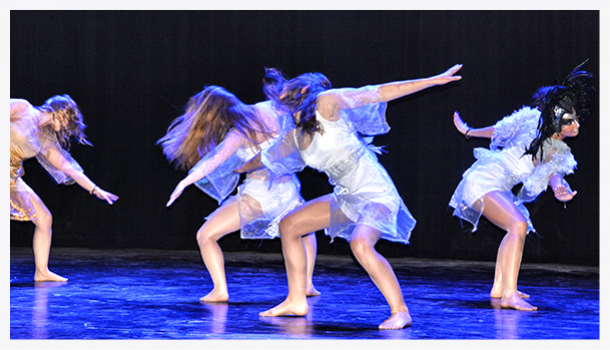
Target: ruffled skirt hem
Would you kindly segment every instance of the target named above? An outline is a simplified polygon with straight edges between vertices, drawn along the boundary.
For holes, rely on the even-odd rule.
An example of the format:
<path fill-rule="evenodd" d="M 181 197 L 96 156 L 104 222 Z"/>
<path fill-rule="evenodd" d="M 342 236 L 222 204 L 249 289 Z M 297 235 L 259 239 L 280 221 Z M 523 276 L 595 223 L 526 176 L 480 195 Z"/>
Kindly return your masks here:
<path fill-rule="evenodd" d="M 260 179 L 254 178 L 246 180 L 243 184 L 238 187 L 238 193 L 235 197 L 237 198 L 241 225 L 240 235 L 242 239 L 271 239 L 279 237 L 279 224 L 282 218 L 304 202 L 300 194 L 300 182 L 294 173 L 277 178 L 270 183 L 268 178 Z"/>
<path fill-rule="evenodd" d="M 339 209 L 334 211 L 331 204 L 331 223 L 329 227 L 325 229 L 325 234 L 331 237 L 331 243 L 337 237 L 350 241 L 354 230 L 357 226 L 362 225 L 368 226 L 382 233 L 381 239 L 405 244 L 409 244 L 411 233 L 417 223 L 406 206 L 402 203 L 397 213 L 391 216 L 377 220 L 370 217 L 362 216 L 357 220 L 351 220 Z M 380 206 L 378 205 L 370 205 L 373 206 Z"/>

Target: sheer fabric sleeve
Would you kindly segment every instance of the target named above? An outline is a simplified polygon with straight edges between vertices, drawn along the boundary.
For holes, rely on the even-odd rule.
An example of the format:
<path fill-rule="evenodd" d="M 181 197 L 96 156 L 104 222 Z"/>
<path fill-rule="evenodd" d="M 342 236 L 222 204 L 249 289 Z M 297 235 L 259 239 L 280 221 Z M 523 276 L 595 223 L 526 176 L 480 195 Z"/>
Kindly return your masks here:
<path fill-rule="evenodd" d="M 509 116 L 505 117 L 494 125 L 494 132 L 492 136 L 490 147 L 491 149 L 495 150 L 501 147 L 505 147 L 509 145 L 519 144 L 528 145 L 535 136 L 540 114 L 538 110 L 528 107 L 524 107 L 519 110 L 514 112 Z"/>
<path fill-rule="evenodd" d="M 296 129 L 292 128 L 283 133 L 271 146 L 261 152 L 261 161 L 272 173 L 272 177 L 276 177 L 301 171 L 306 165 L 300 156 L 300 152 L 296 142 L 295 135 Z"/>
<path fill-rule="evenodd" d="M 386 119 L 387 102 L 379 102 L 379 86 L 366 86 L 359 88 L 350 88 L 332 89 L 322 93 L 318 99 L 317 106 L 319 112 L 328 119 L 332 120 L 338 117 L 348 121 L 354 130 L 364 135 L 378 135 L 387 133 L 390 129 Z"/>
<path fill-rule="evenodd" d="M 556 174 L 562 175 L 562 177 L 573 173 L 577 166 L 577 162 L 572 154 L 570 149 L 565 142 L 558 140 L 551 139 L 551 142 L 544 144 L 545 159 L 536 166 L 533 172 L 528 178 L 523 181 L 523 187 L 520 193 L 519 197 L 526 202 L 534 200 L 539 194 L 545 191 L 551 178 Z"/>
<path fill-rule="evenodd" d="M 61 148 L 53 136 L 42 133 L 38 138 L 38 142 L 41 150 L 37 153 L 36 158 L 40 164 L 54 180 L 57 184 L 70 185 L 76 183 L 72 178 L 54 164 L 60 164 L 67 161 L 77 172 L 83 173 L 83 169 L 72 157 L 69 152 Z"/>
<path fill-rule="evenodd" d="M 206 175 L 200 180 L 194 183 L 198 188 L 211 197 L 221 203 L 234 191 L 241 175 L 233 171 L 244 164 L 244 160 L 240 159 L 236 151 L 241 146 L 240 137 L 236 132 L 233 134 L 228 134 L 223 141 L 214 148 L 214 150 L 205 155 L 189 172 L 189 174 L 196 170 L 201 170 Z"/>

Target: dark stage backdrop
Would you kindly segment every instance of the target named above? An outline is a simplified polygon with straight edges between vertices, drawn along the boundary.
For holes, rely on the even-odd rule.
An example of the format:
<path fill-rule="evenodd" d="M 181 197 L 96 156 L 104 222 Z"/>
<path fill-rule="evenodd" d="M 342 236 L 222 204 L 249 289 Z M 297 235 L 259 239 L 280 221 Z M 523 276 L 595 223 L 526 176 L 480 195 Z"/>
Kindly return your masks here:
<path fill-rule="evenodd" d="M 403 257 L 493 260 L 504 233 L 483 218 L 477 233 L 454 217 L 447 204 L 464 171 L 474 162 L 473 147 L 488 147 L 488 140 L 463 138 L 453 127 L 452 114 L 457 109 L 472 127 L 488 126 L 529 102 L 531 93 L 542 84 L 552 84 L 588 57 L 587 69 L 599 77 L 599 11 L 105 11 L 10 11 L 11 96 L 39 105 L 52 95 L 69 93 L 81 107 L 88 127 L 86 132 L 94 147 L 73 146 L 71 152 L 95 183 L 121 197 L 112 207 L 94 198 L 77 186 L 57 186 L 34 160 L 25 163 L 25 180 L 38 193 L 54 215 L 53 247 L 182 249 L 197 250 L 195 232 L 218 203 L 191 186 L 171 208 L 165 208 L 170 192 L 185 174 L 168 164 L 156 143 L 191 95 L 212 84 L 224 86 L 248 104 L 263 100 L 261 85 L 264 67 L 278 67 L 291 77 L 316 70 L 328 76 L 335 87 L 352 87 L 431 76 L 461 62 L 463 81 L 435 88 L 389 103 L 387 115 L 392 131 L 376 139 L 376 145 L 385 145 L 388 152 L 380 157 L 418 223 L 408 246 L 381 241 L 377 248 L 388 257 Z M 583 127 L 579 137 L 567 141 L 579 163 L 576 173 L 566 178 L 579 194 L 565 207 L 548 191 L 528 207 L 539 235 L 528 236 L 523 262 L 553 262 L 597 265 L 599 257 L 599 123 L 596 115 L 592 123 Z M 280 252 L 280 241 L 246 241 L 233 233 L 221 240 L 222 249 Z M 299 174 L 306 200 L 330 192 L 326 176 L 308 169 Z M 11 222 L 11 246 L 31 246 L 32 223 Z M 319 254 L 350 254 L 348 244 L 340 238 L 330 245 L 328 238 L 318 231 Z"/>

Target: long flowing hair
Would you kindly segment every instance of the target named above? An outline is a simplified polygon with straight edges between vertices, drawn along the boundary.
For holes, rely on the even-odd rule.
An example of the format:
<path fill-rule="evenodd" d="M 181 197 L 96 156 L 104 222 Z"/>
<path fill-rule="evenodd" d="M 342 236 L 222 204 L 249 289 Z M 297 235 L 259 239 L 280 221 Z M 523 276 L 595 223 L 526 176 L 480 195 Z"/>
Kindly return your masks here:
<path fill-rule="evenodd" d="M 44 127 L 43 132 L 49 135 L 54 135 L 62 148 L 66 150 L 70 150 L 70 140 L 73 139 L 81 144 L 91 146 L 84 132 L 86 125 L 84 124 L 83 117 L 78 106 L 68 94 L 63 95 L 57 95 L 47 99 L 43 105 L 36 108 L 41 111 L 52 114 L 53 119 L 60 122 L 62 128 L 58 131 L 54 131 L 52 124 Z"/>
<path fill-rule="evenodd" d="M 580 69 L 587 63 L 588 60 L 577 66 L 564 80 L 553 86 L 544 86 L 538 89 L 533 95 L 533 106 L 537 107 L 541 112 L 536 137 L 526 150 L 525 154 L 531 154 L 535 160 L 540 154 L 540 159 L 544 158 L 542 145 L 547 141 L 555 134 L 561 132 L 562 127 L 561 120 L 564 114 L 571 113 L 573 107 L 580 120 L 586 123 L 591 119 L 591 115 L 595 112 L 596 96 L 596 91 L 592 83 L 592 74 Z"/>
<path fill-rule="evenodd" d="M 157 144 L 160 144 L 167 159 L 171 162 L 175 162 L 177 168 L 187 170 L 191 168 L 205 155 L 210 152 L 223 141 L 226 135 L 233 128 L 254 145 L 259 143 L 257 135 L 265 135 L 269 133 L 259 119 L 254 107 L 246 105 L 234 95 L 220 86 L 205 86 L 202 91 L 191 97 L 185 107 L 183 114 L 172 121 L 165 136 L 158 140 Z"/>
<path fill-rule="evenodd" d="M 285 79 L 280 70 L 273 68 L 268 68 L 265 70 L 264 85 L 263 89 L 266 96 L 273 101 L 275 105 L 295 116 L 300 117 L 296 127 L 312 136 L 315 131 L 322 131 L 320 126 L 315 117 L 316 105 L 316 101 L 319 94 L 324 91 L 332 88 L 332 84 L 327 77 L 320 73 L 306 73 L 289 80 Z"/>

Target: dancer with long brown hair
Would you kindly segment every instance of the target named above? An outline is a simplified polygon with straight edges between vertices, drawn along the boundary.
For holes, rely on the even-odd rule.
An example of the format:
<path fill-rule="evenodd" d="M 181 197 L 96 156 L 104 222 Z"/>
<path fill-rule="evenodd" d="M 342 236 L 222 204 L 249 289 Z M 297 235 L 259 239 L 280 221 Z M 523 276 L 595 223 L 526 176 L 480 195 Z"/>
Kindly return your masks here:
<path fill-rule="evenodd" d="M 166 134 L 159 141 L 168 160 L 175 163 L 178 168 L 189 171 L 188 175 L 178 183 L 167 203 L 168 208 L 180 196 L 185 188 L 193 184 L 218 201 L 221 206 L 207 217 L 205 222 L 197 232 L 197 240 L 202 258 L 214 284 L 213 290 L 199 300 L 206 302 L 227 302 L 229 295 L 224 266 L 224 257 L 217 240 L 239 229 L 243 239 L 270 239 L 279 236 L 278 226 L 280 219 L 291 210 L 304 202 L 300 194 L 300 182 L 294 173 L 281 176 L 272 176 L 268 169 L 260 169 L 247 175 L 246 180 L 239 186 L 237 195 L 228 197 L 237 186 L 240 175 L 233 171 L 270 145 L 281 132 L 282 116 L 273 109 L 270 100 L 247 106 L 235 96 L 220 86 L 208 86 L 190 98 L 184 113 L 172 122 Z M 317 247 L 315 232 L 311 232 L 302 239 L 307 248 L 307 295 L 312 296 L 320 294 L 313 285 L 312 279 Z"/>

